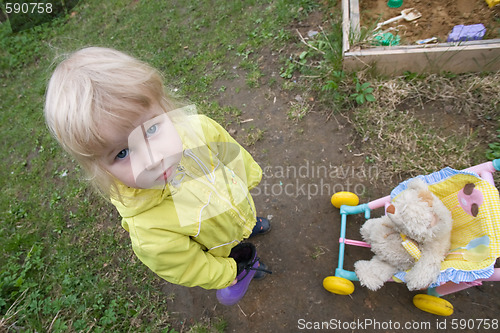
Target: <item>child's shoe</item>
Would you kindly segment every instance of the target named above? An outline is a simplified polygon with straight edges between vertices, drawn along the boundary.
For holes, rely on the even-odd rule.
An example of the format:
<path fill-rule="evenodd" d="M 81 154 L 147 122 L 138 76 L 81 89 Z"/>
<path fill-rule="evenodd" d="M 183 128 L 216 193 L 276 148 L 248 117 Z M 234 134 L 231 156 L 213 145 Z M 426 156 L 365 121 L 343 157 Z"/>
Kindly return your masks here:
<path fill-rule="evenodd" d="M 250 243 L 241 243 L 234 248 L 233 248 L 230 255 L 237 263 L 238 269 L 238 273 L 236 278 L 237 282 L 235 285 L 222 289 L 217 290 L 216 295 L 220 303 L 224 305 L 235 305 L 245 294 L 251 281 L 256 275 L 257 271 L 259 274 L 258 278 L 260 279 L 264 277 L 265 273 L 272 273 L 267 270 L 267 266 L 259 263 L 259 259 L 256 254 L 256 250 L 254 245 Z"/>
<path fill-rule="evenodd" d="M 252 231 L 252 232 L 249 237 L 249 238 L 257 235 L 262 235 L 267 233 L 270 232 L 271 228 L 270 222 L 267 218 L 261 217 L 257 217 L 257 221 L 255 226 Z"/>
<path fill-rule="evenodd" d="M 267 269 L 269 268 L 264 263 L 259 260 L 259 265 L 258 269 L 253 277 L 253 280 L 260 280 L 264 279 L 267 275 L 273 273 Z"/>

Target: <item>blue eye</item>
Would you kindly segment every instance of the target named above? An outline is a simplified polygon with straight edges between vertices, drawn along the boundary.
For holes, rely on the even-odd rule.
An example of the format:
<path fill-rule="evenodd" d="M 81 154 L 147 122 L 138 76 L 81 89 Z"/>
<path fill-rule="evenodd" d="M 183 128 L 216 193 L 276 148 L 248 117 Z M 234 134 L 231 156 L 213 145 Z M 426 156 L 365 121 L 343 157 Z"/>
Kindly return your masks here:
<path fill-rule="evenodd" d="M 116 155 L 117 160 L 118 159 L 123 159 L 127 157 L 129 153 L 129 149 L 127 148 L 122 150 Z"/>
<path fill-rule="evenodd" d="M 153 125 L 147 129 L 146 133 L 148 137 L 154 134 L 158 131 L 158 126 L 159 128 L 158 124 L 155 124 Z"/>

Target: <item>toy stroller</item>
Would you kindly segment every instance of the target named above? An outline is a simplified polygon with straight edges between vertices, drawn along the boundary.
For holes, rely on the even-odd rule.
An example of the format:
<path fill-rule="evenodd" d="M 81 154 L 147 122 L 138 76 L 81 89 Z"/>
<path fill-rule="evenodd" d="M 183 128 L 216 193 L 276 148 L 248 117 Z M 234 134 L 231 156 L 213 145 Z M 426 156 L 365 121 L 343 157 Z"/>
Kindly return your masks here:
<path fill-rule="evenodd" d="M 453 306 L 447 301 L 439 297 L 475 286 L 481 285 L 483 281 L 500 281 L 500 268 L 494 268 L 496 260 L 500 255 L 500 200 L 499 193 L 495 186 L 492 173 L 500 170 L 500 158 L 463 170 L 447 168 L 425 176 L 417 176 L 427 183 L 431 192 L 435 194 L 452 213 L 453 223 L 450 250 L 441 265 L 441 272 L 436 283 L 432 284 L 427 290 L 427 294 L 416 294 L 413 299 L 414 306 L 422 310 L 436 315 L 447 316 L 453 314 Z M 340 209 L 341 224 L 338 266 L 335 271 L 335 276 L 328 276 L 323 281 L 323 287 L 334 294 L 349 295 L 355 290 L 352 281 L 359 281 L 354 271 L 343 270 L 345 245 L 371 247 L 367 243 L 346 238 L 347 215 L 364 213 L 365 219 L 369 219 L 371 210 L 388 206 L 395 197 L 404 190 L 412 179 L 408 179 L 393 189 L 390 195 L 358 206 L 359 200 L 355 194 L 348 192 L 340 192 L 332 195 L 332 204 Z M 399 272 L 393 277 L 393 281 L 404 280 L 405 272 Z"/>

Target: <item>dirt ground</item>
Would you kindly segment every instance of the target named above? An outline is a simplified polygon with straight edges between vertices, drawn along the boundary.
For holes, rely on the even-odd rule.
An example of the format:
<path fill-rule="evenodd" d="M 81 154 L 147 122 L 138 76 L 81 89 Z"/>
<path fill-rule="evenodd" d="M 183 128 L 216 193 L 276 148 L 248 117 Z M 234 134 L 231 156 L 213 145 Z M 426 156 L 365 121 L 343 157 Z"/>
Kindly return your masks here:
<path fill-rule="evenodd" d="M 244 71 L 228 64 L 228 69 L 238 76 L 236 80 L 216 82 L 214 89 L 228 87 L 218 100 L 219 105 L 235 106 L 242 110 L 241 120 L 248 120 L 240 125 L 234 123 L 227 128 L 243 144 L 247 141 L 248 135 L 257 129 L 264 131 L 263 138 L 247 147 L 264 171 L 262 182 L 253 192 L 259 216 L 271 216 L 272 232 L 251 240 L 257 247 L 259 256 L 274 273 L 263 280 L 252 282 L 246 295 L 237 305 L 230 307 L 219 305 L 214 292 L 196 288 L 186 288 L 163 282 L 162 289 L 169 299 L 170 316 L 179 320 L 176 329 L 182 332 L 196 322 L 201 322 L 209 318 L 222 317 L 228 322 L 227 332 L 314 332 L 336 330 L 349 332 L 376 331 L 384 332 L 405 331 L 451 332 L 456 330 L 481 332 L 490 331 L 480 327 L 480 319 L 499 320 L 500 301 L 494 296 L 499 288 L 490 282 L 444 297 L 456 307 L 452 317 L 439 317 L 420 311 L 412 305 L 412 298 L 417 293 L 408 291 L 405 285 L 388 282 L 380 291 L 372 292 L 355 282 L 355 292 L 348 297 L 329 293 L 322 286 L 323 278 L 334 274 L 338 259 L 338 239 L 340 231 L 340 213 L 329 203 L 332 193 L 343 190 L 365 194 L 361 199 L 363 203 L 387 195 L 398 181 L 390 181 L 385 185 L 377 178 L 380 171 L 365 163 L 365 157 L 352 128 L 341 115 L 328 116 L 330 110 L 322 110 L 315 106 L 305 118 L 297 122 L 288 119 L 287 114 L 292 102 L 302 99 L 309 100 L 311 96 L 297 96 L 294 92 L 282 90 L 278 59 L 279 55 L 269 52 L 260 55 L 261 70 L 266 74 L 259 88 L 247 89 Z M 356 247 L 347 247 L 344 268 L 352 271 L 355 260 L 372 257 L 369 250 Z M 359 228 L 363 222 L 362 216 L 349 220 L 348 237 L 359 240 Z M 429 106 L 425 111 L 438 117 L 442 109 Z M 317 27 L 312 23 L 304 23 L 300 27 L 301 33 Z M 266 84 L 271 76 L 278 82 L 271 87 Z"/>
<path fill-rule="evenodd" d="M 404 20 L 384 26 L 384 30 L 391 27 L 398 27 L 400 35 L 402 39 L 402 43 L 409 44 L 413 43 L 418 40 L 434 37 L 437 37 L 439 42 L 446 42 L 448 35 L 452 30 L 455 25 L 462 25 L 483 24 L 487 30 L 484 39 L 489 39 L 500 38 L 500 6 L 489 8 L 485 0 L 404 0 L 403 5 L 399 8 L 389 8 L 387 5 L 387 0 L 359 0 L 360 8 L 361 26 L 366 27 L 375 26 L 377 22 L 381 22 L 400 15 L 403 9 L 413 8 L 419 11 L 423 16 L 413 21 L 408 22 Z"/>

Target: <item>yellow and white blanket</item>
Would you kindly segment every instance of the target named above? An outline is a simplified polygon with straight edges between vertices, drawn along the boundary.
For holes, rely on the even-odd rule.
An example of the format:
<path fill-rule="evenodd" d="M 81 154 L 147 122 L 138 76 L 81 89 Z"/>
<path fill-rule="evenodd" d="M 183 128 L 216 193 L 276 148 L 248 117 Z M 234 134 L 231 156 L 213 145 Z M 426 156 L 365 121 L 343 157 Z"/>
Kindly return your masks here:
<path fill-rule="evenodd" d="M 435 286 L 445 282 L 452 281 L 456 283 L 463 282 L 468 282 L 489 277 L 493 273 L 495 261 L 500 255 L 500 199 L 498 189 L 472 172 L 462 171 L 447 168 L 427 176 L 419 176 L 429 184 L 429 188 L 444 204 L 452 212 L 453 222 L 450 251 L 440 267 L 442 272 Z M 407 187 L 406 185 L 411 179 L 402 183 L 392 191 L 391 197 L 394 198 Z M 404 281 L 405 272 L 399 272 L 394 276 L 398 279 Z"/>

